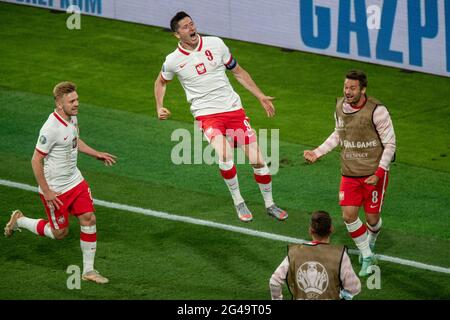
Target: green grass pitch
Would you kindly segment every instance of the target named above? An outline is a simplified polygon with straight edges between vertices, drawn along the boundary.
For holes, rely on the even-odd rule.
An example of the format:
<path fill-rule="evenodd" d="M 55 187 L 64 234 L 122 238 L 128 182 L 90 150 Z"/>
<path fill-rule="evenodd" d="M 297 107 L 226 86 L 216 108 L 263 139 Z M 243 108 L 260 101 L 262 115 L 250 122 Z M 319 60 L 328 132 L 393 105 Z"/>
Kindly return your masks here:
<path fill-rule="evenodd" d="M 170 121 L 157 121 L 153 95 L 153 82 L 166 55 L 176 47 L 176 39 L 163 29 L 86 16 L 82 16 L 82 29 L 70 31 L 64 26 L 67 16 L 40 9 L 0 3 L 0 178 L 36 186 L 30 163 L 38 132 L 53 106 L 51 91 L 56 82 L 68 79 L 77 83 L 80 100 L 79 122 L 82 138 L 93 147 L 118 155 L 120 161 L 111 169 L 83 155 L 79 155 L 79 168 L 91 186 L 94 198 L 307 240 L 307 226 L 311 211 L 323 208 L 332 214 L 336 231 L 331 241 L 354 247 L 343 225 L 337 199 L 339 180 L 338 152 L 334 152 L 313 166 L 304 165 L 302 151 L 320 144 L 333 130 L 334 99 L 341 94 L 344 73 L 352 67 L 367 71 L 369 79 L 368 92 L 386 103 L 393 119 L 398 143 L 397 160 L 393 165 L 383 213 L 384 227 L 377 244 L 377 253 L 447 268 L 450 268 L 450 79 L 375 65 L 299 52 L 286 52 L 277 48 L 225 39 L 233 54 L 267 95 L 276 96 L 277 117 L 268 119 L 254 97 L 231 78 L 255 129 L 280 129 L 280 170 L 273 180 L 275 201 L 290 213 L 287 223 L 276 222 L 264 213 L 263 201 L 248 165 L 238 165 L 238 172 L 243 196 L 254 213 L 254 222 L 244 225 L 238 221 L 229 195 L 215 165 L 173 165 L 170 159 L 171 150 L 176 143 L 170 140 L 171 133 L 177 128 L 194 129 L 182 87 L 174 80 L 168 87 L 165 104 L 174 114 Z M 81 290 L 66 289 L 67 265 L 82 265 L 77 222 L 72 217 L 70 236 L 61 242 L 40 238 L 26 231 L 0 240 L 0 299 L 270 299 L 268 284 L 271 274 L 285 256 L 287 243 L 97 206 L 98 247 L 95 267 L 112 281 L 104 286 L 83 282 Z M 362 292 L 356 299 L 450 299 L 450 275 L 381 261 L 382 289 L 369 291 L 364 280 Z M 11 210 L 19 208 L 30 217 L 46 217 L 37 193 L 0 186 L 0 225 L 7 223 Z M 357 257 L 352 255 L 353 266 L 358 270 Z M 285 289 L 285 298 L 291 297 Z"/>

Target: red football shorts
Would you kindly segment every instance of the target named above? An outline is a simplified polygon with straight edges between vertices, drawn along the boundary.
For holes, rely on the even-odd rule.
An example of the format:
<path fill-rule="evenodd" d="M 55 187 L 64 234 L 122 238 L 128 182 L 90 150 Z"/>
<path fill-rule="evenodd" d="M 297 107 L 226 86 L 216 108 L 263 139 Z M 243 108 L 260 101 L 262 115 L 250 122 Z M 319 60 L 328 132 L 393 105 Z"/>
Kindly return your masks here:
<path fill-rule="evenodd" d="M 68 191 L 58 196 L 58 199 L 62 201 L 63 205 L 58 209 L 49 207 L 42 194 L 39 195 L 44 205 L 48 219 L 54 229 L 61 229 L 67 227 L 69 224 L 68 213 L 76 216 L 95 211 L 89 186 L 85 180 L 83 181 Z"/>
<path fill-rule="evenodd" d="M 355 206 L 360 207 L 364 205 L 365 212 L 375 214 L 380 213 L 384 199 L 385 194 L 388 183 L 388 172 L 385 172 L 384 176 L 378 182 L 376 186 L 363 183 L 368 177 L 357 178 L 342 176 L 339 194 L 339 202 L 340 206 Z"/>
<path fill-rule="evenodd" d="M 235 146 L 247 145 L 256 141 L 257 139 L 256 134 L 251 127 L 249 120 L 243 109 L 239 109 L 239 110 L 202 116 L 197 117 L 198 125 L 202 129 L 206 138 L 210 143 L 212 138 L 218 135 L 223 135 L 232 138 Z"/>

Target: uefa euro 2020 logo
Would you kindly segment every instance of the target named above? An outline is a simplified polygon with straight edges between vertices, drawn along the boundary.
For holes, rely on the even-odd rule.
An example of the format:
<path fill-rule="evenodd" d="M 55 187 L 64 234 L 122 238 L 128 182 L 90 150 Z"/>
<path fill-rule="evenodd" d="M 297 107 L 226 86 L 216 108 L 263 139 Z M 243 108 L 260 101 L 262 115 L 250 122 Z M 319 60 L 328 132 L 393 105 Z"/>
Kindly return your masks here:
<path fill-rule="evenodd" d="M 296 275 L 297 283 L 299 288 L 306 293 L 307 299 L 318 299 L 326 290 L 328 288 L 329 280 L 328 274 L 325 268 L 321 263 L 314 261 L 309 261 L 302 264 L 298 270 Z"/>

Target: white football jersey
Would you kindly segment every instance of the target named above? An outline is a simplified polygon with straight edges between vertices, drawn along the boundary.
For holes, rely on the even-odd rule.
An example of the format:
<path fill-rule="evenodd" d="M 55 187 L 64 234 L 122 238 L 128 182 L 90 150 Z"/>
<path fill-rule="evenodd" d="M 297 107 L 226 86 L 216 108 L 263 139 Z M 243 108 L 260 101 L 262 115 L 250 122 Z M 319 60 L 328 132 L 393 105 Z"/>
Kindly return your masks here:
<path fill-rule="evenodd" d="M 71 189 L 84 180 L 77 166 L 78 144 L 79 133 L 76 116 L 72 116 L 70 122 L 65 121 L 54 111 L 48 118 L 41 129 L 36 146 L 36 150 L 43 155 L 45 155 L 44 162 L 44 172 L 46 180 L 49 186 L 53 191 L 63 193 Z M 40 186 L 38 191 L 42 193 Z"/>
<path fill-rule="evenodd" d="M 191 103 L 191 112 L 194 117 L 237 110 L 242 108 L 242 104 L 239 96 L 233 89 L 226 74 L 226 67 L 235 63 L 229 50 L 221 38 L 208 36 L 204 37 L 200 36 L 199 43 L 196 49 L 192 51 L 184 49 L 179 43 L 176 50 L 167 56 L 162 68 L 162 77 L 167 81 L 172 79 L 176 74 L 185 91 L 188 102 Z"/>

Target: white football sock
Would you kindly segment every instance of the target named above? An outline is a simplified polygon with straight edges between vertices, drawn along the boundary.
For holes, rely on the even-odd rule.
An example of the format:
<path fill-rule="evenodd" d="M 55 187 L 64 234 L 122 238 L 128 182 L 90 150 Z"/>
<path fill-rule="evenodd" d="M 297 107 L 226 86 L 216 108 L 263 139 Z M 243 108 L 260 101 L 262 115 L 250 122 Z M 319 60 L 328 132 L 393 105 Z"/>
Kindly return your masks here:
<path fill-rule="evenodd" d="M 85 241 L 89 238 L 95 236 L 96 240 L 96 226 L 95 225 L 91 226 L 80 226 L 81 231 L 80 238 L 80 245 L 82 253 L 83 259 L 83 274 L 84 274 L 94 269 L 94 263 L 97 244 L 97 241 Z M 91 240 L 93 239 L 88 239 Z"/>
<path fill-rule="evenodd" d="M 32 232 L 33 233 L 38 235 L 37 229 L 37 225 L 40 219 L 33 219 L 25 217 L 20 217 L 22 218 L 17 219 L 17 225 L 19 228 L 23 228 Z"/>
<path fill-rule="evenodd" d="M 236 173 L 235 172 L 235 168 L 233 160 L 227 161 L 228 162 L 223 162 L 219 160 L 219 166 L 221 173 L 228 188 L 230 192 L 235 206 L 245 201 L 242 197 L 240 192 L 238 178 Z M 231 177 L 229 179 L 229 176 L 233 176 Z"/>
<path fill-rule="evenodd" d="M 262 195 L 265 203 L 265 207 L 268 208 L 274 204 L 272 192 L 272 184 L 271 180 L 270 171 L 266 164 L 261 168 L 254 168 L 254 174 Z"/>
<path fill-rule="evenodd" d="M 347 229 L 361 253 L 364 259 L 365 258 L 369 257 L 373 254 L 372 253 L 369 246 L 369 242 L 367 228 L 362 222 L 359 218 L 357 220 L 349 224 L 345 223 Z"/>
<path fill-rule="evenodd" d="M 366 223 L 368 231 L 369 237 L 369 242 L 370 246 L 374 247 L 376 241 L 381 229 L 382 225 L 382 220 L 380 216 L 378 223 L 374 225 L 373 226 L 367 223 Z"/>

